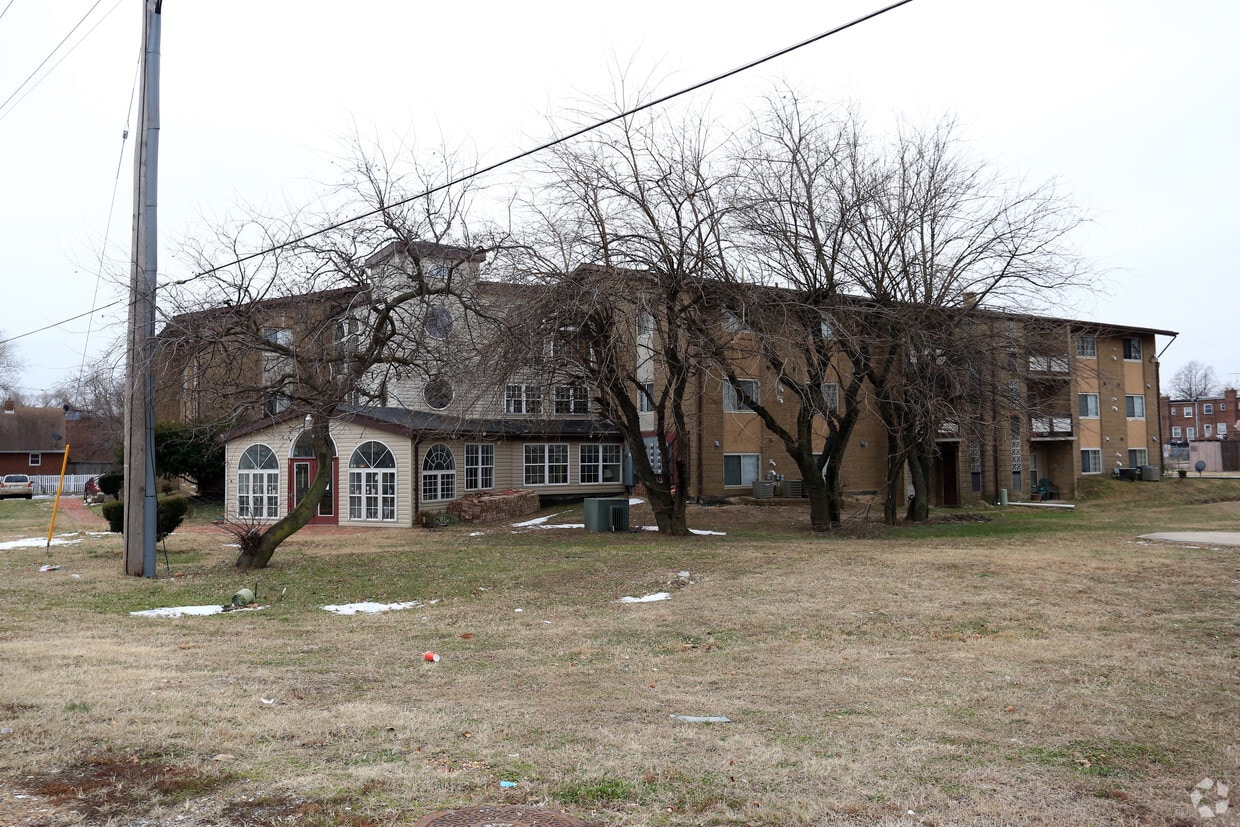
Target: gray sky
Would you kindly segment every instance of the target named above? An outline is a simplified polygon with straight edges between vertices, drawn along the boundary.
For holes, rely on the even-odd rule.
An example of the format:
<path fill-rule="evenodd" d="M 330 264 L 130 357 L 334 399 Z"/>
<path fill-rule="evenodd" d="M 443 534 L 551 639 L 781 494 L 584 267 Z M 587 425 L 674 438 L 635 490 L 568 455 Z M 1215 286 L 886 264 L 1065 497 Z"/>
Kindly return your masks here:
<path fill-rule="evenodd" d="M 1240 7 L 1234 0 L 1040 0 L 916 0 L 902 8 L 697 94 L 721 118 L 753 106 L 778 81 L 821 99 L 855 102 L 876 125 L 898 113 L 921 124 L 954 112 L 977 153 L 1006 171 L 1039 180 L 1054 177 L 1095 220 L 1078 237 L 1082 252 L 1109 276 L 1108 288 L 1097 296 L 1069 298 L 1066 316 L 1181 331 L 1163 357 L 1164 387 L 1176 368 L 1193 359 L 1213 367 L 1221 380 L 1240 383 L 1240 352 L 1234 344 L 1240 293 L 1235 281 L 1236 193 L 1240 191 Z M 659 92 L 677 90 L 884 6 L 883 0 L 766 1 L 760 4 L 627 1 L 621 5 L 547 2 L 430 4 L 398 0 L 262 0 L 166 1 L 163 12 L 159 214 L 161 280 L 190 274 L 173 252 L 181 240 L 246 204 L 271 211 L 313 201 L 354 135 L 464 146 L 485 165 L 541 142 L 588 96 L 606 95 L 619 63 L 660 79 Z M 7 99 L 90 9 L 85 21 L 39 73 L 62 61 L 34 89 L 24 89 L 0 111 L 0 328 L 6 337 L 24 334 L 123 298 L 114 279 L 125 272 L 131 223 L 132 141 L 122 142 L 135 83 L 142 7 L 140 0 L 14 0 L 0 20 L 0 100 Z M 107 352 L 121 332 L 123 304 L 16 341 L 27 367 L 20 385 L 31 393 L 50 387 Z"/>

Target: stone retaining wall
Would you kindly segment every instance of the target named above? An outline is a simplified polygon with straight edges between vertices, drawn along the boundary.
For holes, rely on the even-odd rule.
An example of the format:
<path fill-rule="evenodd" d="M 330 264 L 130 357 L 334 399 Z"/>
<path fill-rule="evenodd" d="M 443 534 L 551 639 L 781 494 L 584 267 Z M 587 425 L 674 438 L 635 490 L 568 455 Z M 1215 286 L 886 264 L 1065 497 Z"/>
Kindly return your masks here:
<path fill-rule="evenodd" d="M 539 496 L 531 491 L 519 489 L 510 489 L 502 491 L 469 494 L 455 500 L 448 505 L 448 513 L 463 521 L 476 522 L 498 522 L 533 514 L 539 510 Z"/>

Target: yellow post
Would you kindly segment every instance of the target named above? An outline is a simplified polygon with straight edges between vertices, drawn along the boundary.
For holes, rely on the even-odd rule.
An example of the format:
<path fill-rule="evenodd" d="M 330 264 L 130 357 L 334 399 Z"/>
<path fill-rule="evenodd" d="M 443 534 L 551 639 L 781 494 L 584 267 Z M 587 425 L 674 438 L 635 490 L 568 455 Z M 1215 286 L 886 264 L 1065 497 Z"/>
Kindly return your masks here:
<path fill-rule="evenodd" d="M 62 467 L 52 514 L 45 550 L 50 550 L 50 543 L 53 535 L 56 515 L 63 488 L 63 483 L 69 455 L 70 445 L 66 443 L 62 463 Z"/>

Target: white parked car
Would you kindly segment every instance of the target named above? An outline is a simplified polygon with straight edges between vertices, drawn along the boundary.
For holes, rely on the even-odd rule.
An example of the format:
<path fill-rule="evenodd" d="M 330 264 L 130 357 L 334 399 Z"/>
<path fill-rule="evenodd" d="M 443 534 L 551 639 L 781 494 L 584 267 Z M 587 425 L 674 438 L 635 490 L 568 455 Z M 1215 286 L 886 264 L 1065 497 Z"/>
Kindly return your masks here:
<path fill-rule="evenodd" d="M 4 476 L 0 483 L 0 499 L 6 498 L 23 497 L 30 500 L 33 495 L 33 484 L 29 476 L 22 474 L 10 474 Z"/>

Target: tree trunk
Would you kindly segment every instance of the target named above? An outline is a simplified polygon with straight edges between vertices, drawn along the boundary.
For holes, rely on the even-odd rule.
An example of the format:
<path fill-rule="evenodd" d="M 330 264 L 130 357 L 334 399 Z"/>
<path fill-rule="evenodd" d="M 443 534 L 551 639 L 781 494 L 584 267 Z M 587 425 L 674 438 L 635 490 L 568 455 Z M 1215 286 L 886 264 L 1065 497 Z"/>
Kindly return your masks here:
<path fill-rule="evenodd" d="M 266 568 L 278 547 L 286 540 L 310 522 L 317 510 L 319 504 L 328 487 L 334 472 L 333 454 L 328 434 L 329 416 L 316 417 L 312 425 L 312 442 L 317 462 L 317 470 L 309 488 L 299 503 L 288 512 L 285 516 L 260 533 L 257 545 L 252 548 L 243 548 L 235 563 L 236 567 L 243 570 Z"/>

